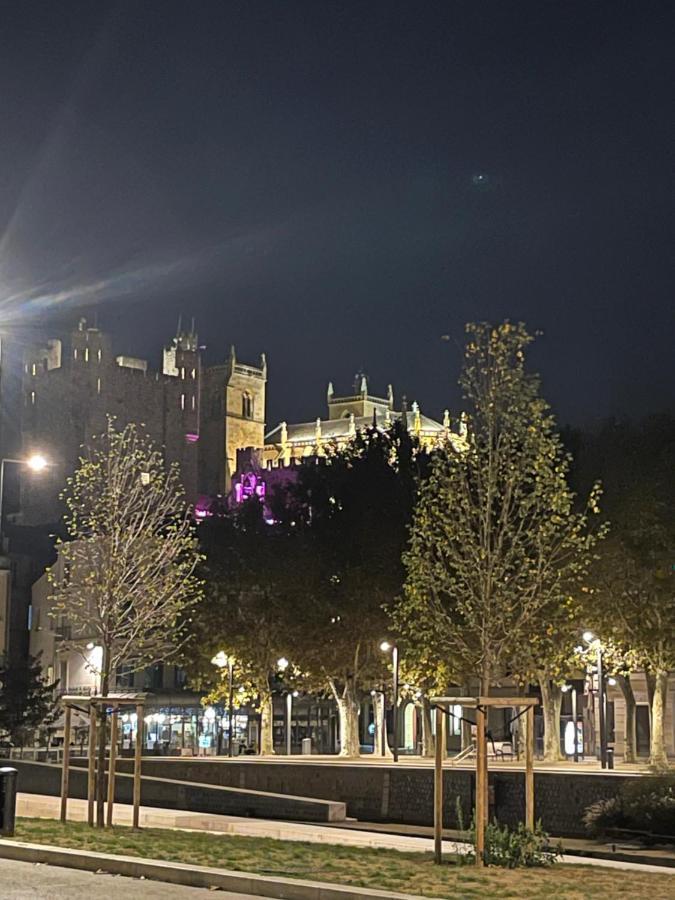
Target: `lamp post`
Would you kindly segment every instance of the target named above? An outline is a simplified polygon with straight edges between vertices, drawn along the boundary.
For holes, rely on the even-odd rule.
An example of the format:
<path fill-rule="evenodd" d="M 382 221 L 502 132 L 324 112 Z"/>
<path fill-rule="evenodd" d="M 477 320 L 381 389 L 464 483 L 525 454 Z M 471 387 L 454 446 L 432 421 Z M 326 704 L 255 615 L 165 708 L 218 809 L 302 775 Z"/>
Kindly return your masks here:
<path fill-rule="evenodd" d="M 292 723 L 292 705 L 293 697 L 298 695 L 298 691 L 287 691 L 285 701 L 285 734 L 286 754 L 290 756 L 292 747 L 292 737 L 291 733 Z M 282 657 L 277 660 L 277 670 L 283 674 L 289 668 L 289 662 L 286 657 Z"/>
<path fill-rule="evenodd" d="M 590 631 L 583 632 L 583 640 L 589 645 L 589 649 L 594 646 L 596 650 L 596 657 L 598 684 L 598 704 L 599 726 L 600 760 L 602 769 L 607 768 L 607 745 L 606 722 L 606 703 L 603 664 L 602 646 L 600 640 Z"/>
<path fill-rule="evenodd" d="M 35 473 L 40 473 L 49 465 L 44 456 L 38 454 L 34 454 L 25 459 L 3 458 L 0 462 L 0 545 L 2 539 L 3 509 L 5 469 L 6 464 L 13 464 L 21 466 L 25 466 Z"/>
<path fill-rule="evenodd" d="M 380 650 L 386 653 L 391 651 L 392 655 L 393 677 L 393 745 L 392 749 L 394 762 L 398 762 L 398 711 L 399 689 L 399 650 L 397 645 L 386 640 L 380 643 Z"/>
<path fill-rule="evenodd" d="M 226 654 L 221 650 L 211 660 L 212 663 L 222 670 L 226 666 L 228 670 L 228 756 L 233 757 L 233 724 L 234 691 L 233 678 L 234 658 L 230 655 Z"/>

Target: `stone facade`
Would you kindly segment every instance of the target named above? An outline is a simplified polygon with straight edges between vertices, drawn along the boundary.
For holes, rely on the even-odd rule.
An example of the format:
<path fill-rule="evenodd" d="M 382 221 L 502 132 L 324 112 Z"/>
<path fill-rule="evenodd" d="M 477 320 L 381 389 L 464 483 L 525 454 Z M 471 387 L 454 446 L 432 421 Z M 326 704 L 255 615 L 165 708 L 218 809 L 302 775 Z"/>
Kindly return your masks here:
<path fill-rule="evenodd" d="M 114 354 L 109 337 L 97 328 L 88 327 L 83 318 L 66 345 L 56 339 L 29 350 L 24 358 L 21 434 L 22 452 L 27 455 L 38 451 L 50 459 L 50 467 L 38 478 L 22 479 L 21 511 L 23 524 L 54 522 L 61 516 L 58 497 L 66 478 L 75 470 L 83 446 L 104 430 L 107 415 L 115 416 L 120 426 L 133 422 L 143 425 L 153 440 L 165 448 L 167 461 L 178 464 L 189 501 L 194 504 L 201 494 L 212 495 L 228 491 L 237 449 L 249 446 L 262 447 L 264 430 L 266 366 L 263 356 L 260 367 L 238 364 L 233 349 L 226 364 L 205 368 L 195 329 L 180 330 L 164 349 L 162 371 L 153 371 L 146 361 Z"/>
<path fill-rule="evenodd" d="M 292 461 L 312 456 L 323 456 L 331 448 L 342 448 L 359 432 L 375 426 L 387 427 L 397 420 L 405 422 L 410 433 L 415 435 L 424 446 L 431 447 L 445 440 L 451 440 L 457 444 L 463 443 L 466 433 L 464 421 L 460 420 L 457 434 L 451 430 L 449 412 L 445 411 L 442 424 L 421 413 L 419 405 L 414 401 L 409 411 L 404 400 L 400 411 L 395 411 L 392 385 L 387 387 L 386 398 L 370 394 L 366 377 L 361 375 L 356 378 L 351 395 L 336 396 L 332 383 L 327 386 L 327 419 L 318 418 L 311 422 L 292 424 L 281 422 L 266 435 L 262 458 L 263 465 L 267 467 L 288 466 Z"/>

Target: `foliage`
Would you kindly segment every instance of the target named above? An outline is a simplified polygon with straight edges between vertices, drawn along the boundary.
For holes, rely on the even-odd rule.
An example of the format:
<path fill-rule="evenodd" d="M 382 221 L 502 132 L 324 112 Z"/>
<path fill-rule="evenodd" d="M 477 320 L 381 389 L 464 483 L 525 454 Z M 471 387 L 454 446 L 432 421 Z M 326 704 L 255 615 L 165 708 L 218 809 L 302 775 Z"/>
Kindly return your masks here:
<path fill-rule="evenodd" d="M 70 626 L 72 637 L 63 644 L 83 652 L 87 642 L 93 641 L 102 648 L 101 691 L 107 692 L 110 675 L 123 665 L 127 672 L 163 661 L 175 654 L 181 644 L 184 628 L 181 617 L 200 595 L 201 585 L 194 572 L 199 559 L 193 528 L 176 467 L 167 468 L 162 453 L 133 423 L 118 431 L 110 417 L 105 432 L 92 442 L 74 475 L 68 479 L 65 495 L 68 541 L 58 541 L 59 562 L 50 570 L 52 613 Z"/>
<path fill-rule="evenodd" d="M 486 866 L 497 866 L 510 869 L 525 867 L 547 867 L 553 865 L 563 853 L 562 843 L 551 846 L 549 835 L 543 830 L 539 821 L 533 830 L 528 829 L 523 823 L 519 823 L 516 829 L 512 829 L 505 825 L 500 825 L 496 820 L 487 825 L 485 831 L 485 847 L 483 859 Z M 475 855 L 475 830 L 472 830 L 471 837 Z"/>
<path fill-rule="evenodd" d="M 591 490 L 586 510 L 577 511 L 575 496 L 568 484 L 570 458 L 564 450 L 547 403 L 540 397 L 538 379 L 525 371 L 525 351 L 532 339 L 523 325 L 506 322 L 494 328 L 486 323 L 467 325 L 469 339 L 460 383 L 470 407 L 468 443 L 456 445 L 450 442 L 433 458 L 430 476 L 422 487 L 414 518 L 410 550 L 404 555 L 407 577 L 404 596 L 396 605 L 395 620 L 410 622 L 409 632 L 417 630 L 422 644 L 431 640 L 465 677 L 480 678 L 482 692 L 515 665 L 521 672 L 533 671 L 551 659 L 558 625 L 574 618 L 575 595 L 587 570 L 596 538 L 589 529 L 589 513 L 597 511 L 598 488 Z"/>
<path fill-rule="evenodd" d="M 588 596 L 588 613 L 603 643 L 614 647 L 613 657 L 624 655 L 618 661 L 624 675 L 642 667 L 653 684 L 651 764 L 655 766 L 666 766 L 664 719 L 667 697 L 667 673 L 675 668 L 675 486 L 672 476 L 675 465 L 675 419 L 659 417 L 645 420 L 637 425 L 608 423 L 596 438 L 587 440 L 580 478 L 584 476 L 584 467 L 599 464 L 606 487 L 606 506 L 612 521 L 612 530 L 593 569 L 592 591 Z"/>
<path fill-rule="evenodd" d="M 57 702 L 54 694 L 57 683 L 49 683 L 43 673 L 39 657 L 29 656 L 11 661 L 6 657 L 0 658 L 0 736 L 14 745 L 24 746 L 38 727 L 48 724 L 57 712 Z"/>
<path fill-rule="evenodd" d="M 599 835 L 617 829 L 641 832 L 657 836 L 675 838 L 675 773 L 661 775 L 645 776 L 624 782 L 617 796 L 590 805 L 586 810 L 583 817 L 584 824 L 591 835 Z"/>
<path fill-rule="evenodd" d="M 294 495 L 295 508 L 299 511 L 292 547 L 294 556 L 294 589 L 302 599 L 303 615 L 300 623 L 302 634 L 292 657 L 316 686 L 328 687 L 337 701 L 341 716 L 342 754 L 358 754 L 358 702 L 361 690 L 383 680 L 386 662 L 378 644 L 389 633 L 390 623 L 384 609 L 402 589 L 404 572 L 401 560 L 419 484 L 428 466 L 428 455 L 400 421 L 387 429 L 373 428 L 358 434 L 348 447 L 332 453 L 318 465 L 311 461 L 302 466 Z"/>
<path fill-rule="evenodd" d="M 272 752 L 271 698 L 273 689 L 280 686 L 277 660 L 289 656 L 299 610 L 292 593 L 283 592 L 289 581 L 286 576 L 288 534 L 283 530 L 265 524 L 262 507 L 257 498 L 251 498 L 241 506 L 200 525 L 200 540 L 207 559 L 203 572 L 206 584 L 205 594 L 193 613 L 189 638 L 184 655 L 186 670 L 193 686 L 208 691 L 206 703 L 226 703 L 229 691 L 229 674 L 226 667 L 218 670 L 211 661 L 220 651 L 232 660 L 237 704 L 260 702 L 263 714 L 261 745 L 265 752 Z"/>

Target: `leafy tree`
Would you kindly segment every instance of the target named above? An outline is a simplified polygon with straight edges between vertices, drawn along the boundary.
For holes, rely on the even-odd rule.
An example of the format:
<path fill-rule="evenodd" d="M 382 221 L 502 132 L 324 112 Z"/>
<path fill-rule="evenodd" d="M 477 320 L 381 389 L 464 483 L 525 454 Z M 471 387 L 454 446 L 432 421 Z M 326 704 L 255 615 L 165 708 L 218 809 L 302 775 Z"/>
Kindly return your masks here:
<path fill-rule="evenodd" d="M 606 507 L 612 523 L 611 533 L 594 568 L 593 590 L 589 596 L 588 614 L 604 647 L 615 648 L 609 659 L 617 658 L 618 681 L 626 699 L 629 718 L 634 712 L 634 699 L 630 685 L 630 673 L 642 668 L 646 673 L 651 705 L 651 732 L 650 763 L 657 768 L 667 765 L 664 725 L 669 672 L 675 669 L 675 488 L 672 475 L 675 470 L 675 419 L 658 415 L 638 424 L 607 422 L 598 435 L 586 438 L 581 479 L 589 466 L 599 466 L 606 488 Z M 634 728 L 628 723 L 629 750 Z"/>
<path fill-rule="evenodd" d="M 128 673 L 169 659 L 177 653 L 184 638 L 185 624 L 181 617 L 200 595 L 201 585 L 194 572 L 200 557 L 177 467 L 167 468 L 162 453 L 133 423 L 118 431 L 110 417 L 105 432 L 91 443 L 64 492 L 68 540 L 57 542 L 59 561 L 50 571 L 52 614 L 71 625 L 72 639 L 63 644 L 84 653 L 87 642 L 94 641 L 101 649 L 100 692 L 107 696 L 115 673 L 122 665 Z M 103 708 L 100 715 L 97 798 L 97 824 L 103 825 L 106 714 Z"/>
<path fill-rule="evenodd" d="M 49 683 L 43 672 L 39 657 L 30 656 L 10 662 L 7 657 L 0 658 L 0 736 L 14 745 L 23 747 L 37 729 L 49 721 L 57 711 L 58 703 L 55 697 L 57 682 Z"/>
<path fill-rule="evenodd" d="M 200 536 L 206 559 L 204 574 L 206 589 L 202 600 L 193 612 L 188 643 L 185 649 L 185 665 L 192 685 L 209 691 L 206 702 L 225 702 L 229 691 L 226 673 L 218 671 L 211 661 L 221 651 L 234 660 L 238 702 L 257 702 L 260 708 L 261 722 L 260 747 L 262 755 L 273 754 L 273 692 L 279 685 L 279 660 L 289 655 L 297 608 L 292 594 L 283 594 L 284 581 L 282 575 L 286 559 L 285 545 L 288 539 L 286 531 L 265 524 L 262 507 L 257 498 L 251 498 L 238 508 L 202 524 Z"/>
<path fill-rule="evenodd" d="M 302 603 L 301 633 L 291 657 L 313 686 L 326 688 L 335 699 L 340 713 L 340 755 L 359 755 L 358 712 L 363 691 L 383 680 L 386 662 L 378 646 L 391 627 L 384 609 L 401 590 L 404 576 L 401 557 L 408 540 L 408 528 L 420 479 L 425 471 L 429 457 L 401 422 L 388 429 L 373 428 L 358 434 L 348 447 L 330 454 L 320 465 L 310 461 L 302 467 L 294 494 L 294 507 L 298 512 L 291 547 L 293 590 Z"/>
<path fill-rule="evenodd" d="M 423 485 L 414 518 L 410 550 L 404 556 L 407 573 L 404 595 L 397 605 L 397 616 L 422 623 L 423 634 L 432 636 L 439 651 L 452 660 L 452 668 L 467 678 L 477 678 L 481 694 L 488 694 L 493 683 L 513 670 L 514 659 L 545 672 L 549 641 L 541 636 L 548 623 L 564 616 L 569 598 L 582 582 L 589 563 L 593 543 L 586 512 L 576 511 L 575 496 L 568 484 L 569 457 L 564 450 L 548 407 L 539 393 L 539 379 L 525 371 L 525 351 L 532 339 L 523 325 L 506 322 L 495 327 L 485 323 L 467 325 L 469 337 L 460 383 L 469 408 L 467 444 L 449 444 L 433 458 L 430 478 Z M 590 495 L 589 508 L 596 510 L 597 491 Z"/>

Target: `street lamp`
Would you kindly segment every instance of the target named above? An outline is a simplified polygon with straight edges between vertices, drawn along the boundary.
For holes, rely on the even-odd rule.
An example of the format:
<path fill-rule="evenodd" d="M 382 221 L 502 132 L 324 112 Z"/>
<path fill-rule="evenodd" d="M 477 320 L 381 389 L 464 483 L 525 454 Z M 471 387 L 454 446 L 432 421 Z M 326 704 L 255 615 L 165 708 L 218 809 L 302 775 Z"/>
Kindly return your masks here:
<path fill-rule="evenodd" d="M 387 640 L 383 640 L 380 644 L 380 650 L 385 653 L 392 652 L 393 678 L 393 734 L 394 736 L 392 749 L 394 762 L 398 762 L 398 723 L 399 675 L 399 650 L 397 645 Z"/>
<path fill-rule="evenodd" d="M 598 684 L 599 739 L 601 768 L 603 769 L 607 768 L 607 755 L 606 712 L 606 697 L 604 679 L 602 647 L 601 642 L 592 631 L 585 631 L 582 636 L 583 640 L 589 645 L 589 650 L 595 645 L 596 653 Z"/>
<path fill-rule="evenodd" d="M 228 671 L 228 756 L 233 757 L 233 676 L 234 658 L 220 650 L 212 659 L 211 662 L 220 669 L 227 667 Z"/>
<path fill-rule="evenodd" d="M 13 464 L 26 467 L 36 474 L 41 472 L 48 467 L 48 462 L 45 457 L 40 454 L 33 454 L 29 457 L 24 459 L 4 458 L 0 461 L 0 542 L 2 535 L 3 508 L 5 464 Z"/>
<path fill-rule="evenodd" d="M 291 733 L 292 721 L 292 706 L 293 696 L 298 696 L 298 691 L 293 692 L 289 691 L 286 694 L 286 706 L 285 710 L 286 714 L 285 728 L 286 750 L 287 755 L 291 756 L 292 744 L 292 737 Z M 277 661 L 277 670 L 283 674 L 289 667 L 289 660 L 285 657 L 280 657 Z"/>

